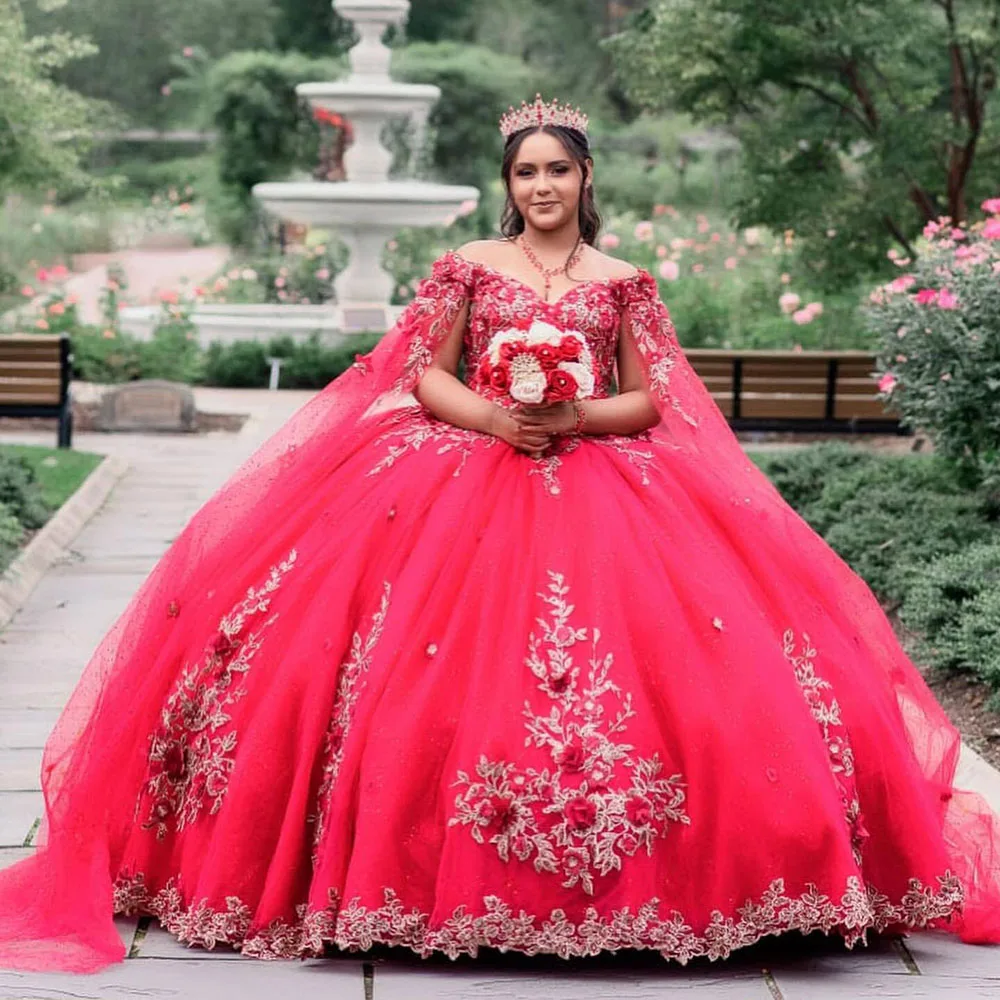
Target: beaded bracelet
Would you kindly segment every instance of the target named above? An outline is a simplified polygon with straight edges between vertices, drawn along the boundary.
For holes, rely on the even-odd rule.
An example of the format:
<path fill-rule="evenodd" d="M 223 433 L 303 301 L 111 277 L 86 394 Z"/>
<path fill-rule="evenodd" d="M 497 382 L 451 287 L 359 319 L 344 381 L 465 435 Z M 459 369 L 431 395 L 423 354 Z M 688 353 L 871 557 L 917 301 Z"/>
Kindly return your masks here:
<path fill-rule="evenodd" d="M 586 413 L 581 403 L 574 401 L 575 421 L 572 433 L 578 435 L 582 434 L 584 426 L 586 422 Z"/>

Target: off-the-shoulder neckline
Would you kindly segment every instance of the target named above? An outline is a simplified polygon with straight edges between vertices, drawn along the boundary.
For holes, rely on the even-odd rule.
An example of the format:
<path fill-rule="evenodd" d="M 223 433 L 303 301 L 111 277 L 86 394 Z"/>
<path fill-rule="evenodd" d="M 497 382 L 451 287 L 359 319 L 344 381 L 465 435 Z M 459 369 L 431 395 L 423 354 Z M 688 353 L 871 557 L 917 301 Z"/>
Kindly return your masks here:
<path fill-rule="evenodd" d="M 585 279 L 564 292 L 561 296 L 553 301 L 546 301 L 534 287 L 516 276 L 486 263 L 472 260 L 453 250 L 448 250 L 445 255 L 473 268 L 477 267 L 523 287 L 533 294 L 543 304 L 556 307 L 566 298 L 581 289 L 594 285 L 601 285 L 610 286 L 642 280 L 646 276 L 651 277 L 648 271 L 638 266 L 634 274 L 600 279 Z"/>

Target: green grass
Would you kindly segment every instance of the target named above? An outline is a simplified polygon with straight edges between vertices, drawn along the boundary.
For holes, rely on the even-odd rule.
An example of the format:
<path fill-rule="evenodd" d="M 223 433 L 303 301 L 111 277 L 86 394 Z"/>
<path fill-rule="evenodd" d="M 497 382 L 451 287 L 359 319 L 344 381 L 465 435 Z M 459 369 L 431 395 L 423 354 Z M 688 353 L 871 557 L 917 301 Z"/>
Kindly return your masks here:
<path fill-rule="evenodd" d="M 42 489 L 45 501 L 55 510 L 59 508 L 82 484 L 103 459 L 102 455 L 63 449 L 54 449 L 36 446 L 14 445 L 0 445 L 0 453 L 23 457 L 29 462 Z"/>

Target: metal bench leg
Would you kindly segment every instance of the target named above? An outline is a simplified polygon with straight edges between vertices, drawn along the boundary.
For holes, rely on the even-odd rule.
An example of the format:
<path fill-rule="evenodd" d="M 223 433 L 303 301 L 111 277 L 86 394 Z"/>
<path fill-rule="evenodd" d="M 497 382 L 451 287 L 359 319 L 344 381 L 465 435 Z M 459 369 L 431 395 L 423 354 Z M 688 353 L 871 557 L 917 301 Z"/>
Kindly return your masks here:
<path fill-rule="evenodd" d="M 71 448 L 72 442 L 73 418 L 71 406 L 67 404 L 63 409 L 60 415 L 58 425 L 58 434 L 57 443 L 59 448 Z"/>

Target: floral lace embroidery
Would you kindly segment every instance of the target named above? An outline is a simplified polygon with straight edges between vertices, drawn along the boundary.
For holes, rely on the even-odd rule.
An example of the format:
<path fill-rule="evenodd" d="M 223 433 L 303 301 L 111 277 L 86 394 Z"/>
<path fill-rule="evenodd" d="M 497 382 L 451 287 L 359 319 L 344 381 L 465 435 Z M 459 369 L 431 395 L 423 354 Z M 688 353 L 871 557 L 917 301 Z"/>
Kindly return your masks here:
<path fill-rule="evenodd" d="M 856 863 L 860 866 L 862 862 L 861 848 L 869 833 L 864 827 L 854 774 L 854 755 L 836 698 L 826 692 L 832 691 L 832 685 L 817 675 L 812 659 L 818 653 L 811 645 L 808 635 L 803 633 L 803 647 L 800 655 L 795 655 L 795 633 L 789 629 L 783 635 L 784 655 L 794 668 L 796 680 L 802 690 L 813 717 L 820 727 L 830 758 L 830 766 L 841 795 L 846 821 L 851 832 L 852 852 Z"/>
<path fill-rule="evenodd" d="M 361 905 L 359 896 L 343 907 L 336 889 L 329 889 L 326 906 L 297 905 L 294 921 L 274 920 L 265 927 L 253 928 L 251 907 L 233 895 L 226 898 L 224 910 L 214 910 L 206 900 L 186 905 L 175 878 L 154 894 L 147 886 L 143 874 L 121 873 L 115 885 L 114 912 L 151 914 L 183 942 L 211 949 L 221 942 L 235 946 L 245 954 L 262 959 L 320 957 L 327 942 L 347 951 L 364 951 L 376 944 L 406 947 L 424 957 L 440 951 L 453 959 L 464 953 L 475 958 L 482 947 L 532 954 L 553 954 L 565 959 L 624 949 L 654 950 L 683 964 L 699 956 L 724 960 L 735 950 L 752 945 L 765 936 L 789 932 L 839 931 L 850 947 L 864 938 L 868 930 L 907 929 L 944 925 L 952 914 L 961 911 L 964 893 L 960 881 L 947 871 L 933 888 L 912 877 L 907 891 L 896 904 L 856 876 L 849 877 L 839 902 L 810 884 L 801 895 L 787 895 L 784 879 L 776 878 L 756 901 L 748 899 L 732 918 L 715 909 L 702 933 L 694 930 L 681 912 L 665 913 L 659 898 L 653 897 L 633 911 L 629 906 L 602 916 L 596 907 L 588 907 L 583 920 L 575 924 L 562 909 L 553 909 L 547 917 L 516 910 L 496 894 L 482 897 L 482 915 L 469 914 L 466 906 L 459 906 L 434 929 L 428 912 L 406 907 L 395 890 L 383 888 L 384 904 L 374 909 Z"/>
<path fill-rule="evenodd" d="M 609 435 L 593 439 L 597 442 L 606 445 L 626 457 L 629 461 L 640 473 L 642 485 L 646 486 L 650 485 L 649 470 L 655 462 L 655 457 L 652 451 L 641 448 L 639 442 L 652 442 L 652 436 L 648 431 L 632 436 Z"/>
<path fill-rule="evenodd" d="M 669 822 L 691 823 L 683 808 L 685 796 L 679 774 L 661 779 L 662 764 L 656 752 L 649 758 L 632 758 L 633 745 L 613 740 L 633 714 L 631 694 L 624 694 L 609 676 L 615 657 L 597 652 L 601 634 L 597 627 L 590 630 L 591 653 L 585 687 L 571 650 L 577 643 L 588 642 L 588 630 L 569 623 L 574 607 L 568 600 L 569 589 L 562 575 L 549 571 L 548 593 L 537 594 L 550 609 L 550 620 L 537 618 L 543 635 L 530 634 L 526 664 L 552 703 L 547 714 L 535 714 L 529 701 L 525 703 L 527 743 L 546 750 L 552 759 L 552 769 L 521 768 L 511 761 L 491 761 L 482 755 L 476 767 L 477 781 L 461 770 L 454 785 L 466 787 L 455 799 L 455 813 L 447 825 L 466 825 L 477 844 L 492 843 L 502 861 L 532 859 L 536 871 L 562 875 L 564 888 L 580 885 L 585 893 L 594 895 L 594 874 L 606 875 L 622 868 L 622 856 L 632 856 L 643 846 L 651 856 L 655 839 L 666 835 Z M 622 787 L 614 779 L 617 764 L 631 772 L 630 787 Z M 614 719 L 605 720 L 607 695 L 619 703 Z"/>
<path fill-rule="evenodd" d="M 579 438 L 575 437 L 563 438 L 555 449 L 546 454 L 532 460 L 532 466 L 529 470 L 529 475 L 541 475 L 546 492 L 553 496 L 561 495 L 562 488 L 557 474 L 563 463 L 561 456 L 570 454 L 578 449 L 580 444 Z"/>
<path fill-rule="evenodd" d="M 285 559 L 271 569 L 267 581 L 259 588 L 249 588 L 243 601 L 219 622 L 219 630 L 207 646 L 203 660 L 186 668 L 162 710 L 160 727 L 150 736 L 149 775 L 136 805 L 137 817 L 142 810 L 143 801 L 149 799 L 148 816 L 142 828 L 155 830 L 158 840 L 165 837 L 172 823 L 178 832 L 195 821 L 209 800 L 211 816 L 220 810 L 235 762 L 236 732 L 227 726 L 232 720 L 226 710 L 245 695 L 244 679 L 263 640 L 262 633 L 276 620 L 277 614 L 265 619 L 256 631 L 247 631 L 248 622 L 269 610 L 273 594 L 296 563 L 297 553 L 293 549 Z"/>
<path fill-rule="evenodd" d="M 376 439 L 377 444 L 390 442 L 386 454 L 366 475 L 374 476 L 389 468 L 408 451 L 418 451 L 427 444 L 435 445 L 437 455 L 459 452 L 460 461 L 452 476 L 458 477 L 476 446 L 493 447 L 498 439 L 492 435 L 465 429 L 434 418 L 425 410 L 409 407 L 392 416 L 390 429 Z"/>
<path fill-rule="evenodd" d="M 417 296 L 400 317 L 397 327 L 413 327 L 408 333 L 407 357 L 401 374 L 394 384 L 394 389 L 404 393 L 412 391 L 433 360 L 435 352 L 453 328 L 464 305 L 469 297 L 474 275 L 472 265 L 455 254 L 446 254 L 436 261 L 429 276 L 421 282 Z"/>
<path fill-rule="evenodd" d="M 325 760 L 317 796 L 318 805 L 316 815 L 309 820 L 315 823 L 313 842 L 315 850 L 322 840 L 331 797 L 343 760 L 345 742 L 350 729 L 356 703 L 364 687 L 362 680 L 370 668 L 374 651 L 381 637 L 390 602 L 391 584 L 384 582 L 383 593 L 378 610 L 373 613 L 367 637 L 363 639 L 359 630 L 352 637 L 350 657 L 339 667 L 337 688 L 329 727 L 325 737 L 324 750 Z M 318 859 L 314 852 L 313 863 Z"/>
<path fill-rule="evenodd" d="M 628 325 L 638 350 L 643 359 L 652 392 L 661 402 L 669 402 L 672 408 L 691 426 L 698 427 L 698 421 L 684 410 L 670 386 L 680 349 L 675 328 L 668 311 L 659 298 L 655 279 L 646 272 L 640 272 L 636 281 L 624 284 L 620 290 Z"/>

